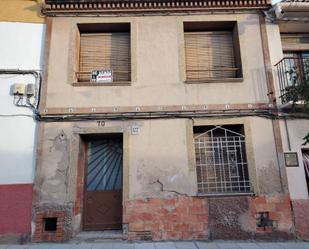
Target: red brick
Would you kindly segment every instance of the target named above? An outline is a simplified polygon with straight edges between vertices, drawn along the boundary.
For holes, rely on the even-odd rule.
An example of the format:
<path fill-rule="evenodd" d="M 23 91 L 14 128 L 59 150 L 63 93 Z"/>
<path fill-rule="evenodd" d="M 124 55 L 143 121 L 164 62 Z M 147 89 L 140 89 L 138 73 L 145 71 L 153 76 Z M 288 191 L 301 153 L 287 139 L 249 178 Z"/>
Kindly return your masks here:
<path fill-rule="evenodd" d="M 259 197 L 255 197 L 253 200 L 254 204 L 266 204 L 266 198 L 263 196 L 257 196 Z"/>
<path fill-rule="evenodd" d="M 189 225 L 189 230 L 192 232 L 200 232 L 205 230 L 204 226 L 205 227 L 204 223 L 192 223 L 190 224 Z"/>
<path fill-rule="evenodd" d="M 188 231 L 189 229 L 189 225 L 185 223 L 175 223 L 173 226 L 173 230 L 176 231 Z"/>
<path fill-rule="evenodd" d="M 144 222 L 138 221 L 140 222 L 135 222 L 129 223 L 129 230 L 130 232 L 135 231 L 144 231 Z"/>
<path fill-rule="evenodd" d="M 200 206 L 193 206 L 189 208 L 189 213 L 192 214 L 204 214 L 205 212 L 205 208 L 202 206 L 198 207 Z"/>
<path fill-rule="evenodd" d="M 182 239 L 182 232 L 172 231 L 168 231 L 170 232 L 166 232 L 167 236 L 168 239 L 173 240 L 178 240 Z"/>
<path fill-rule="evenodd" d="M 276 211 L 276 205 L 272 203 L 267 203 L 265 204 L 257 204 L 256 207 L 256 211 L 259 212 L 269 212 Z"/>
<path fill-rule="evenodd" d="M 269 219 L 272 220 L 277 220 L 279 215 L 278 214 L 277 212 L 269 212 Z"/>
<path fill-rule="evenodd" d="M 197 214 L 196 216 L 199 222 L 200 221 L 204 222 L 208 221 L 209 217 L 208 214 Z"/>
<path fill-rule="evenodd" d="M 177 214 L 178 215 L 188 214 L 189 210 L 187 207 L 178 207 L 174 210 Z"/>
<path fill-rule="evenodd" d="M 164 231 L 172 231 L 173 227 L 173 224 L 171 223 L 162 223 L 164 224 L 160 224 L 160 229 Z"/>

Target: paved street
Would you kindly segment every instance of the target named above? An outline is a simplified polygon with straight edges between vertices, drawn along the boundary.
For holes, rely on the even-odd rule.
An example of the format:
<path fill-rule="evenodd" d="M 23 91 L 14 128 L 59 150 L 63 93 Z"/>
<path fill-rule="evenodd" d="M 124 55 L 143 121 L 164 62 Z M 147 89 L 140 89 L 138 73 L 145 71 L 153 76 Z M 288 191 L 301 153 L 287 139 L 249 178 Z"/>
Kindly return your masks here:
<path fill-rule="evenodd" d="M 31 244 L 23 245 L 0 245 L 0 249 L 309 249 L 309 242 L 257 242 L 253 243 L 245 242 L 158 242 L 154 243 L 150 242 L 137 242 L 133 243 L 125 242 L 103 242 L 101 243 L 77 243 L 79 244 L 67 243 L 62 244 L 52 243 Z"/>

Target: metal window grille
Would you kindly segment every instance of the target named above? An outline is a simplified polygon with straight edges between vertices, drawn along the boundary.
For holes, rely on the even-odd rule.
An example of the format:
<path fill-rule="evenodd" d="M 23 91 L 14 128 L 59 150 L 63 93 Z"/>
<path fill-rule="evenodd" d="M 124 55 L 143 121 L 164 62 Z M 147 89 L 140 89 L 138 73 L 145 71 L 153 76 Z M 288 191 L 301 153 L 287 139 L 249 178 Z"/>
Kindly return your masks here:
<path fill-rule="evenodd" d="M 201 134 L 197 134 L 194 139 L 195 145 L 197 176 L 198 192 L 201 194 L 207 194 L 246 193 L 251 192 L 251 187 L 249 179 L 248 167 L 245 149 L 245 136 L 234 131 L 226 129 L 220 126 L 215 126 L 215 127 Z"/>

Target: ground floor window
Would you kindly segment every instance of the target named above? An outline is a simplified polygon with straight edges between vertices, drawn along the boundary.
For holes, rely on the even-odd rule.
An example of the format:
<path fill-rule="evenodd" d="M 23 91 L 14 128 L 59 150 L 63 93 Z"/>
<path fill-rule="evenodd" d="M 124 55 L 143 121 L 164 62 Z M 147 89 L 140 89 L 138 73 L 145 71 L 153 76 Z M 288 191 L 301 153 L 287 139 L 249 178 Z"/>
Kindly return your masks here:
<path fill-rule="evenodd" d="M 199 194 L 207 194 L 244 193 L 251 192 L 251 187 L 249 177 L 247 158 L 246 154 L 244 129 L 243 125 L 224 125 L 220 126 L 211 126 L 195 127 L 194 130 L 195 155 L 196 159 L 197 181 L 198 189 Z"/>

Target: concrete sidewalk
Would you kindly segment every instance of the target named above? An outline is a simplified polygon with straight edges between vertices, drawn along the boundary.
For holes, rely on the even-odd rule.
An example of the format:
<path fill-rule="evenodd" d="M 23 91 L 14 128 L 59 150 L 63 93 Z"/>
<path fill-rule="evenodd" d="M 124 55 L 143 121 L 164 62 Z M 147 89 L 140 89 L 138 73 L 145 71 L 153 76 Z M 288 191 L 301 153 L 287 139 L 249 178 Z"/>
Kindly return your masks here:
<path fill-rule="evenodd" d="M 222 242 L 216 241 L 218 242 L 136 242 L 132 243 L 128 242 L 107 242 L 85 243 L 80 243 L 76 244 L 70 243 L 65 243 L 61 244 L 55 243 L 42 243 L 22 245 L 0 245 L 0 249 L 309 249 L 309 242 Z"/>

